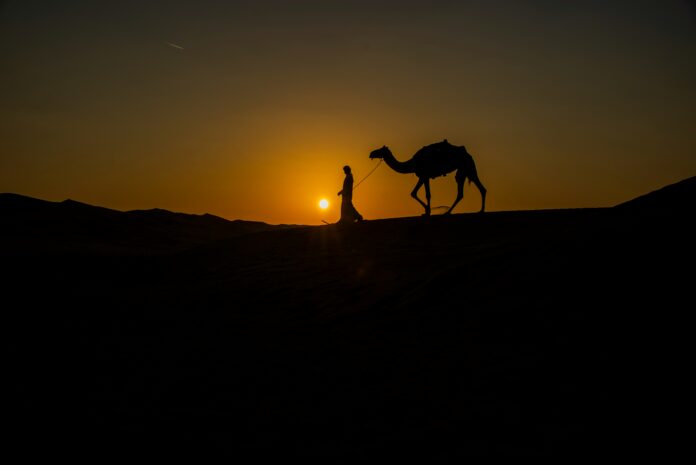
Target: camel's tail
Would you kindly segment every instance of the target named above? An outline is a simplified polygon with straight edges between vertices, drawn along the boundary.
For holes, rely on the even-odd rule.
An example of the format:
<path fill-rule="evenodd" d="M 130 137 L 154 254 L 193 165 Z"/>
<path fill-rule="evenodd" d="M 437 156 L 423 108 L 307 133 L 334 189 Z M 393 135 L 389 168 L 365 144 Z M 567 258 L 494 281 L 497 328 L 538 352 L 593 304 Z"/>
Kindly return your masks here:
<path fill-rule="evenodd" d="M 472 156 L 471 161 L 470 168 L 468 176 L 467 176 L 469 184 L 471 184 L 472 180 L 477 180 L 478 176 L 476 166 Z"/>
<path fill-rule="evenodd" d="M 469 184 L 478 179 L 476 165 L 472 156 L 466 149 L 463 145 L 459 147 L 463 151 L 462 155 L 464 159 L 463 162 L 462 170 L 469 182 Z"/>
<path fill-rule="evenodd" d="M 468 175 L 469 183 L 474 183 L 481 193 L 483 201 L 485 205 L 485 196 L 487 191 L 480 179 L 478 175 L 475 163 L 472 157 L 469 173 Z M 482 209 L 483 212 L 483 206 Z"/>

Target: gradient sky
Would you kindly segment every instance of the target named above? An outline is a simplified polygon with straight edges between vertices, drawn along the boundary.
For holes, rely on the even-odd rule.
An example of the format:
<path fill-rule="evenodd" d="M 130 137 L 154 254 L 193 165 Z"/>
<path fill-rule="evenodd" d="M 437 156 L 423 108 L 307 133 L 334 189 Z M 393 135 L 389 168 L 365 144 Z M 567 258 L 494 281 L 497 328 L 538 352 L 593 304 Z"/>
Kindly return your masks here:
<path fill-rule="evenodd" d="M 277 223 L 313 224 L 338 220 L 343 164 L 351 164 L 357 182 L 378 162 L 367 159 L 370 150 L 387 144 L 399 160 L 405 160 L 423 146 L 446 138 L 453 144 L 466 146 L 475 159 L 481 179 L 489 191 L 488 210 L 505 210 L 609 206 L 696 174 L 696 7 L 688 1 L 554 1 L 550 0 L 420 1 L 275 1 L 129 1 L 0 1 L 0 190 L 51 200 L 71 199 L 122 210 L 154 208 Z M 408 196 L 417 178 L 398 174 L 382 165 L 354 194 L 355 207 L 368 219 L 421 214 L 423 209 Z M 452 175 L 433 181 L 433 205 L 450 205 L 457 191 Z M 473 186 L 466 185 L 464 199 L 454 212 L 477 211 L 481 199 Z M 320 212 L 316 204 L 323 196 L 333 203 L 328 212 Z"/>

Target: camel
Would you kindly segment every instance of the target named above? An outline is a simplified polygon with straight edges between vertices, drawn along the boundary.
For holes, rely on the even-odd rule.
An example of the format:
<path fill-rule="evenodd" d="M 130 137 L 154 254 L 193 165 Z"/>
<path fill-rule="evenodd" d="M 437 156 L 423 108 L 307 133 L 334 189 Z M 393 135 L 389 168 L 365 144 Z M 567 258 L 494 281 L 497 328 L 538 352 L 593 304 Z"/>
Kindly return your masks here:
<path fill-rule="evenodd" d="M 415 173 L 418 178 L 418 182 L 410 195 L 423 206 L 425 210 L 424 216 L 430 216 L 431 206 L 430 179 L 445 175 L 456 170 L 457 196 L 454 202 L 444 214 L 449 214 L 462 199 L 464 183 L 466 178 L 475 184 L 481 194 L 482 202 L 480 213 L 484 213 L 485 207 L 486 189 L 478 178 L 476 167 L 472 157 L 463 146 L 452 146 L 446 139 L 441 142 L 432 144 L 424 147 L 414 154 L 412 158 L 404 162 L 397 161 L 387 146 L 371 151 L 369 158 L 374 159 L 382 159 L 395 171 L 402 174 Z M 425 186 L 427 204 L 418 197 L 418 192 L 423 185 Z"/>

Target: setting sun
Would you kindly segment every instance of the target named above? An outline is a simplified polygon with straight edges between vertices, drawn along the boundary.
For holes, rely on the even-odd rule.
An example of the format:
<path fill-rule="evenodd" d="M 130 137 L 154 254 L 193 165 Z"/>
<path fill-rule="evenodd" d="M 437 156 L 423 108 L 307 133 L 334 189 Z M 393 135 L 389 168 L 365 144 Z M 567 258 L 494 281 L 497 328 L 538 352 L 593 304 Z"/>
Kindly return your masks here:
<path fill-rule="evenodd" d="M 321 199 L 319 202 L 319 207 L 323 210 L 327 209 L 329 205 L 329 204 L 328 200 L 324 199 Z"/>

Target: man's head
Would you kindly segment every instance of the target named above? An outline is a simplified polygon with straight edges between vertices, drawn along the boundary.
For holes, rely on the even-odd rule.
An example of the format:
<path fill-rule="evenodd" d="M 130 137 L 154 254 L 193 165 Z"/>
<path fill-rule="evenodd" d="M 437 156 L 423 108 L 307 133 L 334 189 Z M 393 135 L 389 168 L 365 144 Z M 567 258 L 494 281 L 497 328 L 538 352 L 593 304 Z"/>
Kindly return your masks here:
<path fill-rule="evenodd" d="M 349 174 L 351 173 L 351 169 L 350 166 L 346 165 L 343 168 L 343 170 L 345 174 Z"/>

